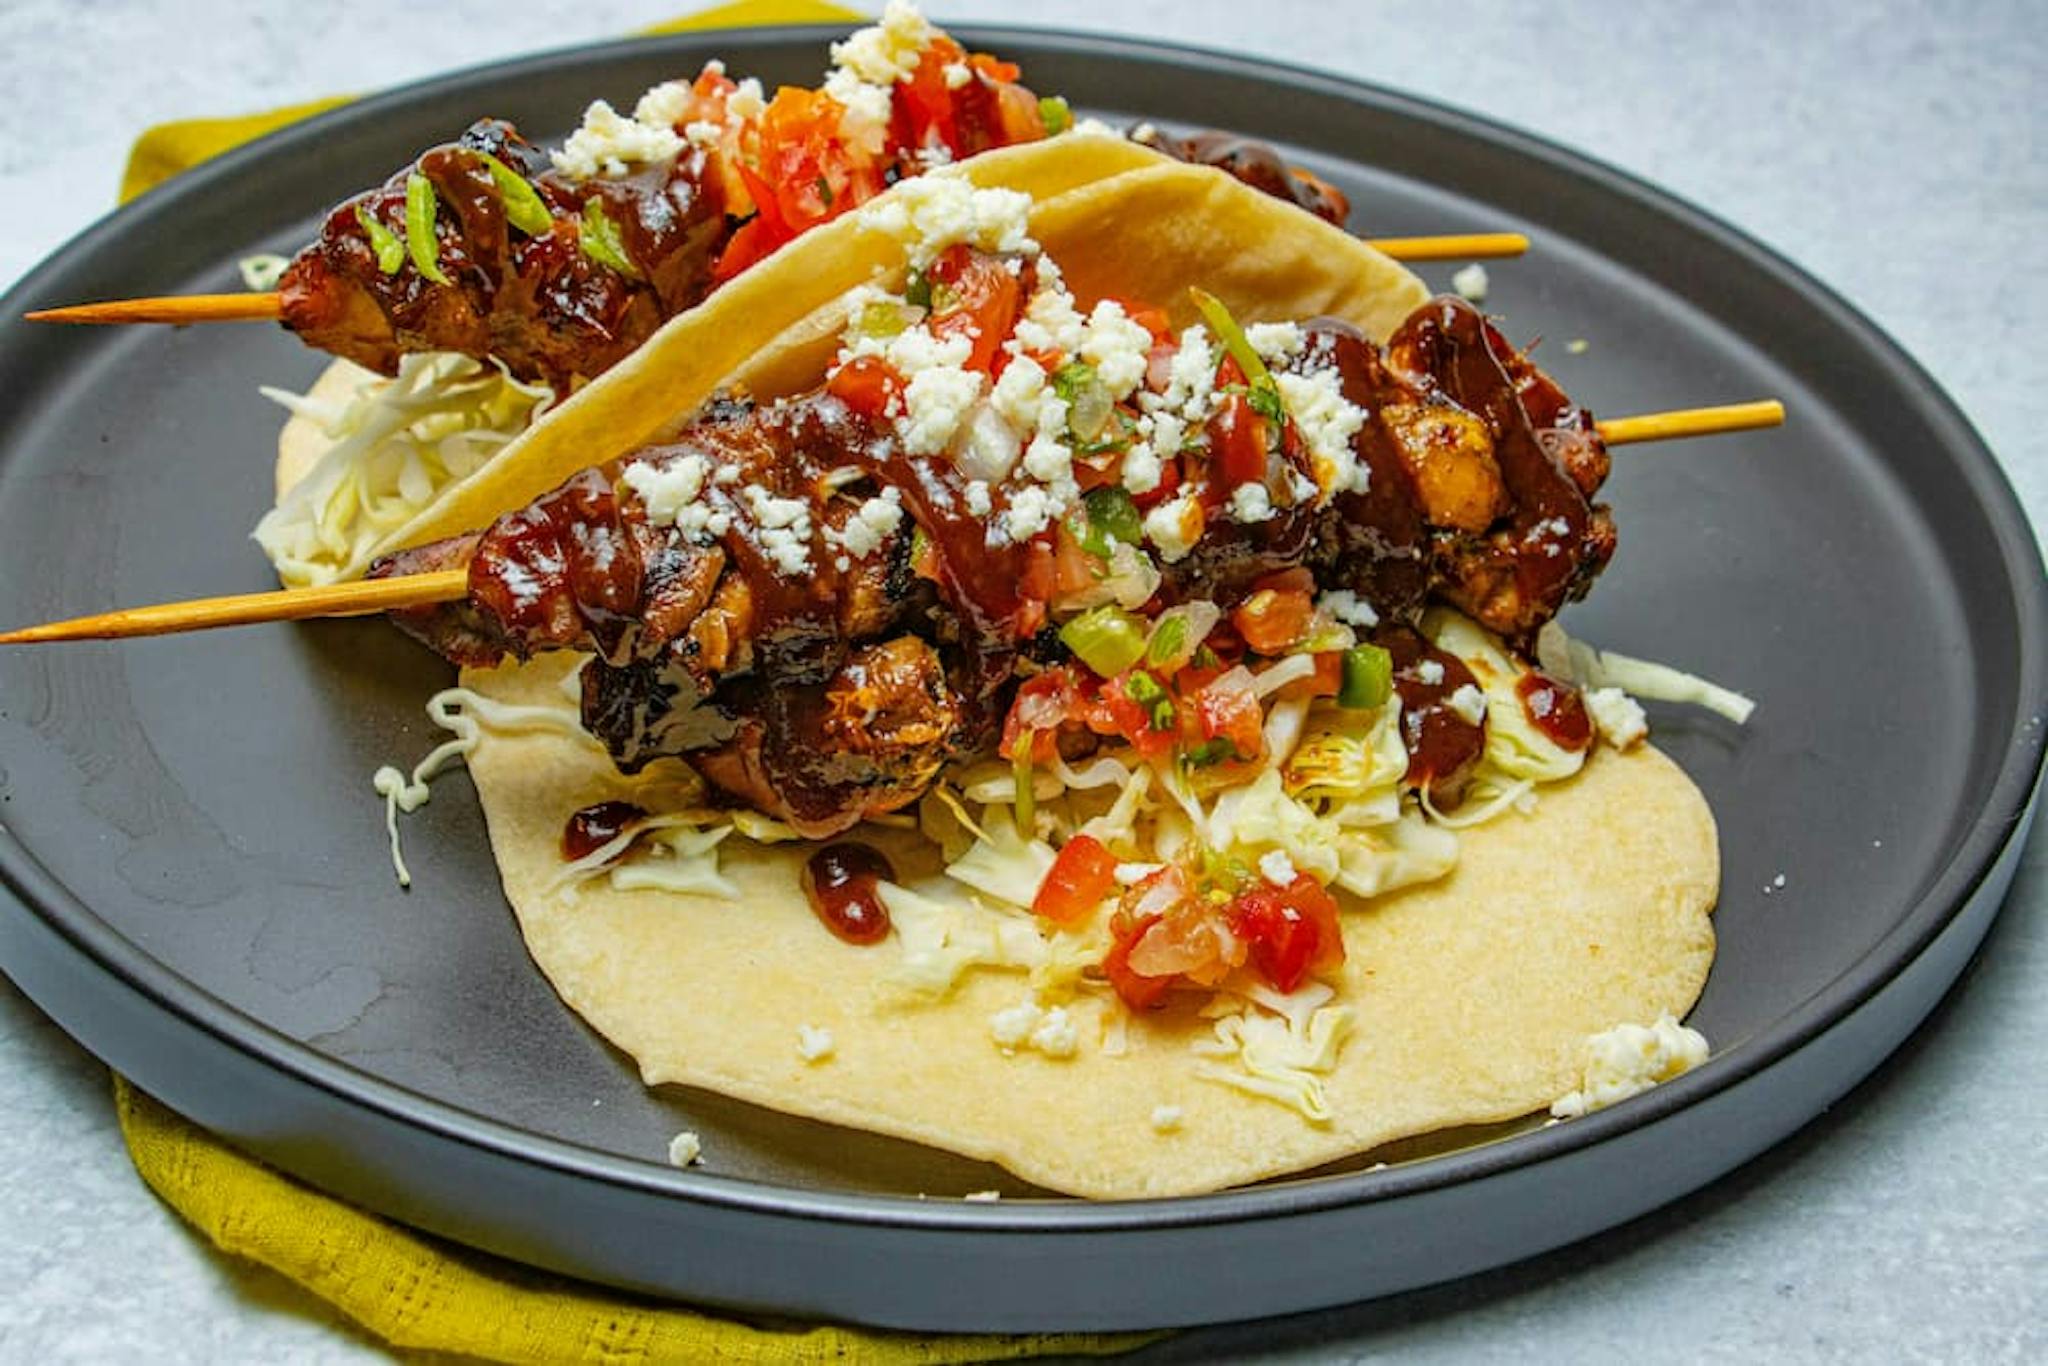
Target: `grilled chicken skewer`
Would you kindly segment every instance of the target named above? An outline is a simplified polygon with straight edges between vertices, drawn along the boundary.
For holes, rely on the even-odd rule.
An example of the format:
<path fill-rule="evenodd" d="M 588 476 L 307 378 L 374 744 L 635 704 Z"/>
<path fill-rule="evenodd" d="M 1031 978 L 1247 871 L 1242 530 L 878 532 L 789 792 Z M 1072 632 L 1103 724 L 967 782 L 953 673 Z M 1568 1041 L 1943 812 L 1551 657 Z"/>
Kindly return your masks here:
<path fill-rule="evenodd" d="M 583 674 L 583 721 L 625 771 L 679 753 L 730 795 L 818 837 L 913 801 L 945 761 L 988 749 L 1018 673 L 1058 663 L 1065 652 L 1047 626 L 1042 539 L 989 543 L 1005 505 L 974 507 L 967 477 L 949 457 L 911 455 L 880 414 L 839 382 L 777 405 L 715 404 L 675 441 L 588 471 L 485 531 L 390 556 L 372 571 L 377 577 L 468 568 L 464 602 L 395 614 L 400 623 L 455 663 L 479 664 L 571 647 L 596 654 Z M 1449 602 L 1500 634 L 1525 643 L 1567 601 L 1583 594 L 1613 552 L 1614 528 L 1606 509 L 1591 502 L 1609 468 L 1594 423 L 1466 303 L 1446 296 L 1417 311 L 1382 353 L 1348 325 L 1324 319 L 1304 327 L 1299 366 L 1336 374 L 1345 399 L 1371 415 L 1351 444 L 1368 477 L 1362 490 L 1276 507 L 1260 521 L 1213 520 L 1186 551 L 1158 568 L 1157 601 L 1211 601 L 1227 612 L 1282 574 L 1308 572 L 1317 591 L 1345 593 L 1390 639 L 1413 624 L 1429 600 Z M 796 531 L 809 546 L 859 545 L 859 555 L 820 556 L 796 573 L 783 557 Z M 693 513 L 681 526 L 649 511 L 681 484 Z M 1206 432 L 1212 471 L 1234 415 L 1226 409 Z"/>
<path fill-rule="evenodd" d="M 486 119 L 330 213 L 317 240 L 290 262 L 276 294 L 125 301 L 32 312 L 31 320 L 84 322 L 247 320 L 272 317 L 313 346 L 389 375 L 405 353 L 436 350 L 498 360 L 517 378 L 542 381 L 562 392 L 602 373 L 641 345 L 660 324 L 802 231 L 849 211 L 903 178 L 988 150 L 1042 139 L 1071 122 L 1062 101 L 1041 99 L 1019 83 L 1017 67 L 962 48 L 927 25 L 910 73 L 888 85 L 866 83 L 848 60 L 820 92 L 786 88 L 765 102 L 756 82 L 732 82 L 714 62 L 693 82 L 670 82 L 649 92 L 629 121 L 598 105 L 563 149 L 550 154 L 521 138 L 510 123 Z M 1178 159 L 1216 166 L 1246 183 L 1341 226 L 1349 211 L 1342 192 L 1287 164 L 1267 145 L 1214 132 L 1177 137 L 1140 124 L 1133 137 Z M 1517 234 L 1389 241 L 1413 260 L 1520 253 L 1527 242 Z"/>

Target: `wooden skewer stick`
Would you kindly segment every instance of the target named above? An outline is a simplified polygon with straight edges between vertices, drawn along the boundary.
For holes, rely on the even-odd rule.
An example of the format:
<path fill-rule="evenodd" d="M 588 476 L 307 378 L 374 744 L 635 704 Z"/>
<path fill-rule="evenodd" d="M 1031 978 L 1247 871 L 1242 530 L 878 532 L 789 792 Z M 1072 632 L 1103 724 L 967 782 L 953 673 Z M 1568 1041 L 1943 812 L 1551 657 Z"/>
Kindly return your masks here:
<path fill-rule="evenodd" d="M 51 308 L 24 314 L 27 321 L 78 324 L 158 324 L 181 325 L 222 322 L 277 321 L 281 316 L 280 296 L 275 293 L 235 293 L 147 297 Z M 1511 257 L 1524 254 L 1530 246 L 1527 236 L 1513 233 L 1476 234 L 1391 238 L 1372 240 L 1368 244 L 1399 261 L 1428 261 Z"/>
<path fill-rule="evenodd" d="M 468 573 L 465 568 L 424 574 L 211 598 L 120 610 L 0 634 L 0 644 L 23 644 L 73 640 L 112 639 L 176 633 L 230 626 L 323 617 L 345 617 L 458 600 L 468 593 Z"/>
<path fill-rule="evenodd" d="M 195 600 L 122 610 L 0 633 L 0 645 L 124 638 L 310 618 L 352 616 L 461 600 L 469 591 L 466 568 L 424 574 Z M 1717 434 L 1778 425 L 1785 414 L 1781 403 L 1768 401 L 1662 412 L 1600 422 L 1597 429 L 1610 444 Z"/>
<path fill-rule="evenodd" d="M 1662 412 L 1600 421 L 1595 426 L 1608 446 L 1697 436 L 1724 434 L 1782 425 L 1785 418 L 1784 405 L 1776 399 Z"/>
<path fill-rule="evenodd" d="M 24 314 L 27 321 L 87 324 L 159 323 L 176 325 L 222 322 L 277 321 L 281 317 L 280 295 L 273 293 L 198 294 L 117 300 L 34 311 Z"/>

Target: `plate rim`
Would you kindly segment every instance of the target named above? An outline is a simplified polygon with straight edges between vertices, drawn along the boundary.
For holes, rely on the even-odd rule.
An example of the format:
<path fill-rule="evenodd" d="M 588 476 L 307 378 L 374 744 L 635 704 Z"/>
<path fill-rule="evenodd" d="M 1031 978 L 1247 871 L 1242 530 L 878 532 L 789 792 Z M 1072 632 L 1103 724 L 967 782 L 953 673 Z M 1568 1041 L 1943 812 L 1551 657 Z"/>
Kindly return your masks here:
<path fill-rule="evenodd" d="M 748 1211 L 895 1228 L 1002 1233 L 1116 1230 L 1252 1222 L 1409 1196 L 1540 1163 L 1645 1127 L 1765 1071 L 1856 1011 L 1921 956 L 1964 910 L 2019 833 L 2042 769 L 2045 726 L 2027 728 L 2015 713 L 2008 744 L 1972 828 L 1895 924 L 1843 972 L 1765 1030 L 1625 1107 L 1384 1171 L 1337 1173 L 1196 1196 L 1098 1201 L 1067 1198 L 968 1203 L 815 1188 L 677 1170 L 538 1133 L 385 1080 L 279 1032 L 160 964 L 69 891 L 6 829 L 0 826 L 0 882 L 48 927 L 148 1000 L 257 1061 L 383 1117 L 495 1155 L 649 1195 Z M 1881 327 L 1802 266 L 1707 209 L 1599 158 L 1472 111 L 1311 66 L 1138 37 L 1008 25 L 963 25 L 949 30 L 981 49 L 1041 49 L 1285 83 L 1301 95 L 1390 111 L 1493 144 L 1677 221 L 1798 295 L 1886 369 L 1887 388 L 1942 436 L 1942 450 L 1994 533 L 2016 616 L 2020 700 L 2048 695 L 2048 576 L 2019 496 L 1995 455 L 1940 383 Z M 841 24 L 716 29 L 573 45 L 438 73 L 350 102 L 231 150 L 105 214 L 30 268 L 0 301 L 0 314 L 16 313 L 38 302 L 42 282 L 95 255 L 104 238 L 160 218 L 267 161 L 314 147 L 331 129 L 375 121 L 428 97 L 521 75 L 553 74 L 653 54 L 698 55 L 821 43 L 844 34 Z"/>

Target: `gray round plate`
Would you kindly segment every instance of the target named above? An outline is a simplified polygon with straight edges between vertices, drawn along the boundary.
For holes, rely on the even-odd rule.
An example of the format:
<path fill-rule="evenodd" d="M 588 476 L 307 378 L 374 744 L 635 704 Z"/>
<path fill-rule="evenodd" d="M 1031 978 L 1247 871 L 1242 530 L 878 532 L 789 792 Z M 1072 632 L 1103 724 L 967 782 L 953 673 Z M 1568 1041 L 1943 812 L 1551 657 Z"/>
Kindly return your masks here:
<path fill-rule="evenodd" d="M 2034 541 L 1992 458 L 1926 375 L 1826 289 L 1726 226 L 1627 177 L 1502 127 L 1327 76 L 1126 40 L 980 30 L 965 36 L 1103 117 L 1230 127 L 1275 140 L 1354 197 L 1354 228 L 1376 234 L 1522 228 L 1537 242 L 1528 259 L 1494 266 L 1490 306 L 1582 402 L 1610 414 L 1776 394 L 1793 415 L 1782 431 L 1619 453 L 1610 489 L 1623 539 L 1614 569 L 1567 621 L 1581 637 L 1701 672 L 1760 699 L 1750 726 L 1653 707 L 1656 736 L 1702 785 L 1722 823 L 1721 955 L 1694 1018 L 1717 1048 L 1705 1068 L 1616 1109 L 1555 1128 L 1459 1135 L 1293 1180 L 1205 1198 L 1093 1205 L 1034 1194 L 981 1164 L 684 1090 L 655 1091 L 560 1004 L 523 953 L 465 779 L 451 776 L 407 830 L 417 890 L 392 886 L 369 772 L 432 743 L 419 704 L 448 677 L 442 664 L 372 620 L 0 654 L 0 962 L 31 997 L 108 1062 L 189 1115 L 314 1184 L 453 1238 L 566 1272 L 698 1302 L 926 1329 L 1115 1328 L 1244 1318 L 1365 1298 L 1502 1263 L 1613 1226 L 1722 1174 L 1815 1115 L 1906 1037 L 1963 967 L 2009 882 L 2040 767 L 2047 595 Z M 0 623 L 22 623 L 127 604 L 267 587 L 266 566 L 246 535 L 267 504 L 277 414 L 254 386 L 306 384 L 322 361 L 274 329 L 60 331 L 0 323 Z M 88 230 L 0 301 L 0 312 L 122 294 L 234 289 L 234 258 L 302 243 L 327 205 L 488 111 L 554 136 L 597 94 L 619 101 L 716 53 L 768 80 L 815 80 L 828 31 L 722 33 L 586 49 L 461 74 L 350 106 L 207 165 Z M 704 1135 L 704 1169 L 669 1169 L 665 1145 L 683 1127 Z M 991 1187 L 1001 1204 L 941 1199 Z"/>

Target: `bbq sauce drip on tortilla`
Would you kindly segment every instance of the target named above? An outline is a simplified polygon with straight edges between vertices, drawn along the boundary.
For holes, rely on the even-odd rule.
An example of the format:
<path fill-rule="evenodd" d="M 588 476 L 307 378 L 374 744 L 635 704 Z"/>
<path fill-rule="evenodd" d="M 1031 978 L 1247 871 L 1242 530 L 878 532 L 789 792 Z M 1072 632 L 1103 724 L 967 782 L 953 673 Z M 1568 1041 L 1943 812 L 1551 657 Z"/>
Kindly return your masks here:
<path fill-rule="evenodd" d="M 807 900 L 820 921 L 836 936 L 853 945 L 875 944 L 886 938 L 890 927 L 889 914 L 879 895 L 878 882 L 895 880 L 894 869 L 886 856 L 869 846 L 857 843 L 837 843 L 817 851 L 805 861 L 802 880 Z"/>
<path fill-rule="evenodd" d="M 589 856 L 624 833 L 627 826 L 650 815 L 645 809 L 624 800 L 609 800 L 579 809 L 571 815 L 565 824 L 561 844 L 564 861 L 573 862 Z"/>

